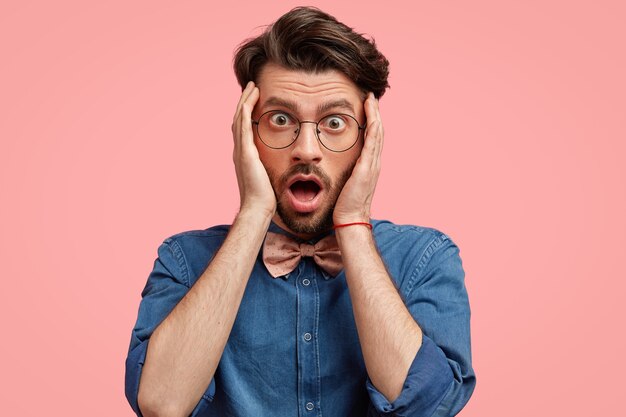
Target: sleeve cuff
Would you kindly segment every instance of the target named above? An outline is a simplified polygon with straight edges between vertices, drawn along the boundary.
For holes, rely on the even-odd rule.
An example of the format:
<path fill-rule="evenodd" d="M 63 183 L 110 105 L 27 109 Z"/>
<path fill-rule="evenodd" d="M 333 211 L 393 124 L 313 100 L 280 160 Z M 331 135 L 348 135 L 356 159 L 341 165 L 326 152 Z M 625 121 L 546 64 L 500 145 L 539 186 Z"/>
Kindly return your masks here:
<path fill-rule="evenodd" d="M 143 417 L 139 408 L 137 399 L 140 379 L 143 365 L 145 361 L 149 339 L 142 342 L 130 351 L 126 360 L 125 391 L 126 397 L 132 409 L 139 417 Z M 208 406 L 209 402 L 212 402 L 216 391 L 215 382 L 213 377 L 207 390 L 203 395 L 191 414 L 191 417 L 196 417 Z"/>
<path fill-rule="evenodd" d="M 406 416 L 417 417 L 430 417 L 453 384 L 453 375 L 445 355 L 439 347 L 427 336 L 423 334 L 422 343 L 410 368 L 399 397 L 392 404 L 377 390 L 368 378 L 366 384 L 369 396 L 373 406 L 381 416 L 393 416 L 402 417 Z"/>

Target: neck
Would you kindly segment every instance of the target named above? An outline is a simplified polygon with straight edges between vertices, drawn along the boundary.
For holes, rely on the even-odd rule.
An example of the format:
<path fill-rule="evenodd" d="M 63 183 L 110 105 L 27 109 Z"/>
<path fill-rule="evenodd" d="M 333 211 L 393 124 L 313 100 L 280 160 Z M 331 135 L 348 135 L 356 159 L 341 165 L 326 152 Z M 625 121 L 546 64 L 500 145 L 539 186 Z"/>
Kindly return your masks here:
<path fill-rule="evenodd" d="M 273 217 L 272 221 L 282 229 L 299 238 L 306 241 L 310 240 L 316 237 L 326 233 L 330 231 L 331 229 L 324 230 L 317 233 L 311 234 L 302 233 L 294 231 L 288 227 L 287 227 L 278 213 L 275 213 L 274 217 Z"/>

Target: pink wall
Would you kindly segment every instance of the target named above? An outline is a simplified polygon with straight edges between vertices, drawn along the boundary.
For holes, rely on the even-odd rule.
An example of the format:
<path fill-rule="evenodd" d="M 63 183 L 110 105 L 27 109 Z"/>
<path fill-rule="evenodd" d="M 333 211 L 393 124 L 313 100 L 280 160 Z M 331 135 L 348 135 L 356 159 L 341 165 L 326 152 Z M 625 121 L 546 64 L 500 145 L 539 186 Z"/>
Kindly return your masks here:
<path fill-rule="evenodd" d="M 374 208 L 375 217 L 436 227 L 451 235 L 461 248 L 472 305 L 473 354 L 479 384 L 462 417 L 615 415 L 622 402 L 625 342 L 624 330 L 626 174 L 625 4 L 620 1 L 513 1 L 361 2 L 317 1 L 320 6 L 362 32 L 373 34 L 392 65 L 391 88 L 381 102 L 386 135 L 383 169 Z M 1 271 L 0 415 L 132 416 L 123 394 L 123 365 L 141 292 L 161 240 L 175 232 L 231 222 L 239 202 L 231 159 L 230 122 L 239 91 L 230 67 L 233 48 L 261 24 L 269 23 L 296 3 L 230 2 L 218 7 L 205 2 L 110 1 L 106 2 L 19 0 L 0 4 L 0 257 Z"/>

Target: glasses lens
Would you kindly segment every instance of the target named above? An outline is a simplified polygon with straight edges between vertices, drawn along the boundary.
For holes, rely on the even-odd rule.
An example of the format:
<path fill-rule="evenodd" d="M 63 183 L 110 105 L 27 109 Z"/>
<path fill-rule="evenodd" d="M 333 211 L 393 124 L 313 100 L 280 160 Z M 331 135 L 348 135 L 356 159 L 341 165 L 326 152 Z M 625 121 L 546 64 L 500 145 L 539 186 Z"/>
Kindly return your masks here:
<path fill-rule="evenodd" d="M 288 113 L 281 111 L 271 111 L 262 115 L 259 120 L 257 132 L 261 141 L 269 147 L 274 148 L 283 148 L 288 146 L 294 141 L 297 136 L 299 123 L 297 119 Z"/>
<path fill-rule="evenodd" d="M 359 126 L 357 121 L 351 116 L 343 114 L 335 114 L 324 117 L 318 124 L 318 133 L 320 141 L 329 149 L 335 151 L 343 151 L 352 147 L 358 139 L 359 131 Z"/>

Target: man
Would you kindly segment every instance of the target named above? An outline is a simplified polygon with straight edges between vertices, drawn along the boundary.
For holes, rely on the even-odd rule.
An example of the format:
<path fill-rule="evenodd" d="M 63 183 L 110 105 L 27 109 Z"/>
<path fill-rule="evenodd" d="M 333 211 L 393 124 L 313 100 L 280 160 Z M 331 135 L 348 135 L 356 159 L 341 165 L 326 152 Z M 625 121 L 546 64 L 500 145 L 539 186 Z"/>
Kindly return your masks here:
<path fill-rule="evenodd" d="M 469 322 L 470 312 L 458 248 L 445 234 L 430 228 L 398 225 L 370 219 L 370 207 L 380 169 L 383 130 L 377 102 L 387 87 L 388 62 L 375 45 L 329 15 L 313 8 L 297 8 L 283 16 L 258 37 L 240 46 L 235 57 L 235 72 L 243 90 L 233 121 L 234 161 L 240 194 L 240 210 L 232 225 L 182 233 L 164 241 L 144 291 L 126 365 L 126 395 L 136 414 L 146 416 L 452 416 L 468 401 L 476 382 L 471 365 Z"/>

